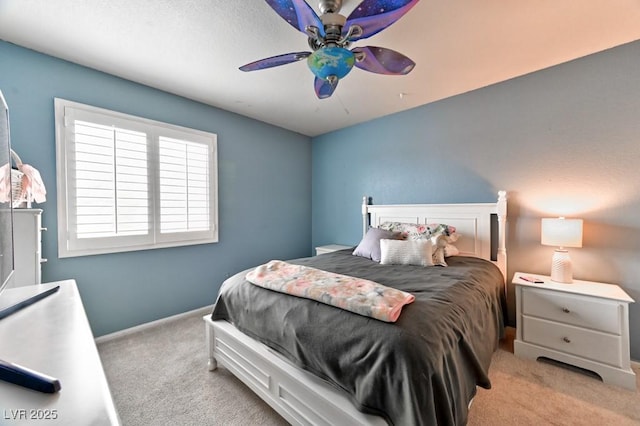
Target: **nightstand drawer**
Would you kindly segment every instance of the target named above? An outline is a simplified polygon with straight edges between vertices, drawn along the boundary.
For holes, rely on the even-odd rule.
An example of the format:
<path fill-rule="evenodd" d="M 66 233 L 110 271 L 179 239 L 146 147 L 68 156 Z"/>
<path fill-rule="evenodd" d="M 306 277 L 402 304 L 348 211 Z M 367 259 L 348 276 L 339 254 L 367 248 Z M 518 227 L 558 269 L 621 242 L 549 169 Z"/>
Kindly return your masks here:
<path fill-rule="evenodd" d="M 525 315 L 538 317 L 563 323 L 619 335 L 621 331 L 621 305 L 615 302 L 592 298 L 573 295 L 568 295 L 557 292 L 531 288 L 523 288 L 522 313 Z"/>
<path fill-rule="evenodd" d="M 529 317 L 523 317 L 522 341 L 547 347 L 561 352 L 575 355 L 617 367 L 622 367 L 621 337 L 583 329 L 571 326 Z"/>

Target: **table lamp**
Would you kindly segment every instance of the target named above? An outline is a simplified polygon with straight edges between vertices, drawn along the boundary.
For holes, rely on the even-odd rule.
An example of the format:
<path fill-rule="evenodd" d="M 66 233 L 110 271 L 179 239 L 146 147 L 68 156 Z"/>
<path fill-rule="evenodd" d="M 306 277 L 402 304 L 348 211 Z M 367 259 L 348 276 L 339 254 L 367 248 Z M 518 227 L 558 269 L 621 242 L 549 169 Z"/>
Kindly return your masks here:
<path fill-rule="evenodd" d="M 582 247 L 583 219 L 567 219 L 561 217 L 559 218 L 543 218 L 541 229 L 541 244 L 558 247 L 555 251 L 552 258 L 551 280 L 562 283 L 572 283 L 572 263 L 566 247 Z"/>

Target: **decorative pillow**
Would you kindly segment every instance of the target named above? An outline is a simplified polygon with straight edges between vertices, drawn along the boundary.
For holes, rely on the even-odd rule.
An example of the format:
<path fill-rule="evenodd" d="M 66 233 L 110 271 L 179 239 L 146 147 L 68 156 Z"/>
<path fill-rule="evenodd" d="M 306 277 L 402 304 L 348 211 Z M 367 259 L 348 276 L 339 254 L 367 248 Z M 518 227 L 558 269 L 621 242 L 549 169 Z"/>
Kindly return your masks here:
<path fill-rule="evenodd" d="M 432 256 L 434 265 L 444 266 L 448 266 L 445 260 L 446 257 L 454 256 L 459 254 L 458 248 L 450 243 L 455 241 L 459 238 L 459 234 L 453 234 L 449 236 L 442 233 L 441 234 L 437 234 L 431 237 L 433 255 Z"/>
<path fill-rule="evenodd" d="M 442 234 L 446 237 L 444 239 L 446 243 L 444 246 L 445 257 L 455 256 L 459 254 L 459 249 L 453 244 L 458 240 L 461 235 L 454 231 L 453 233 L 445 234 L 447 233 Z"/>
<path fill-rule="evenodd" d="M 431 239 L 432 245 L 432 260 L 433 264 L 445 267 L 449 265 L 445 261 L 446 236 L 444 234 L 434 235 Z"/>
<path fill-rule="evenodd" d="M 380 263 L 381 258 L 380 239 L 402 239 L 400 233 L 376 228 L 369 228 L 369 229 L 361 241 L 352 254 L 358 256 L 367 258 Z"/>
<path fill-rule="evenodd" d="M 456 228 L 452 226 L 444 224 L 421 224 L 397 222 L 383 222 L 379 227 L 379 229 L 383 229 L 395 232 L 400 232 L 404 238 L 409 240 L 428 239 L 437 234 L 444 234 L 448 236 L 455 234 Z"/>
<path fill-rule="evenodd" d="M 445 224 L 430 224 L 426 226 L 428 226 L 430 230 L 432 235 L 443 234 L 449 237 L 449 236 L 453 238 L 452 242 L 457 240 L 456 228 L 453 226 Z"/>
<path fill-rule="evenodd" d="M 380 239 L 381 255 L 381 264 L 388 264 L 415 265 L 422 266 L 433 266 L 432 255 L 432 244 L 430 239 L 408 240 L 400 240 Z"/>
<path fill-rule="evenodd" d="M 384 222 L 378 227 L 381 229 L 390 230 L 388 231 L 398 232 L 402 235 L 404 239 L 411 240 L 416 240 L 430 237 L 431 232 L 427 225 L 421 224 L 410 223 L 394 222 Z"/>
<path fill-rule="evenodd" d="M 427 225 L 414 223 L 392 222 L 383 222 L 378 228 L 398 232 L 406 239 L 410 240 L 431 239 L 432 243 L 432 251 L 433 263 L 436 265 L 447 266 L 446 262 L 443 258 L 451 256 L 458 255 L 459 251 L 452 243 L 456 241 L 459 237 L 454 226 L 436 223 Z M 436 241 L 437 237 L 441 235 L 445 237 Z"/>
<path fill-rule="evenodd" d="M 444 256 L 447 257 L 456 256 L 460 253 L 458 248 L 454 245 L 453 244 L 447 243 L 444 248 Z"/>

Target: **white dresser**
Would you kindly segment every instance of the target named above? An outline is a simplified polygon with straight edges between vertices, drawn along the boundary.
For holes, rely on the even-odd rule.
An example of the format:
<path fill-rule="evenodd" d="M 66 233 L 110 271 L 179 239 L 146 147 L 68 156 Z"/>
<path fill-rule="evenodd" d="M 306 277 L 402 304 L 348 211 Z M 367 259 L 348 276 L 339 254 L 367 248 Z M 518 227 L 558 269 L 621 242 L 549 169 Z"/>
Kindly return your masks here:
<path fill-rule="evenodd" d="M 11 426 L 27 425 L 94 426 L 113 426 L 121 424 L 113 401 L 104 371 L 75 281 L 67 280 L 35 286 L 26 286 L 5 290 L 0 296 L 0 309 L 58 285 L 59 291 L 5 318 L 0 321 L 0 358 L 58 379 L 62 390 L 53 394 L 39 392 L 0 380 L 0 424 Z"/>
<path fill-rule="evenodd" d="M 41 234 L 44 229 L 41 225 L 42 209 L 13 209 L 14 227 L 15 272 L 12 281 L 11 287 L 18 287 L 27 285 L 40 284 L 42 280 L 41 275 L 41 264 L 47 261 L 42 258 L 42 242 Z"/>
<path fill-rule="evenodd" d="M 544 357 L 592 371 L 598 374 L 604 382 L 635 390 L 636 386 L 635 374 L 630 366 L 628 306 L 635 301 L 617 285 L 577 280 L 570 284 L 553 282 L 548 276 L 517 272 L 512 281 L 515 286 L 517 324 L 516 339 L 514 343 L 514 352 L 516 356 L 532 359 Z M 540 282 L 527 281 L 528 277 Z"/>

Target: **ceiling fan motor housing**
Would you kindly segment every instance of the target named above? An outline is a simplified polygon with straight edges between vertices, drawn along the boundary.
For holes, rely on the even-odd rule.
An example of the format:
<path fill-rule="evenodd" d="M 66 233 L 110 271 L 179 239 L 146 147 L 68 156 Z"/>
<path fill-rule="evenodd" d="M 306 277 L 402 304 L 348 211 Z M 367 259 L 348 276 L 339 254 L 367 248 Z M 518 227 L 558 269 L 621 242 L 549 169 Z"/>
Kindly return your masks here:
<path fill-rule="evenodd" d="M 324 40 L 322 44 L 325 46 L 334 46 L 345 47 L 349 40 L 342 41 L 342 29 L 346 22 L 346 17 L 343 16 L 337 13 L 324 13 L 321 17 L 325 32 Z"/>

